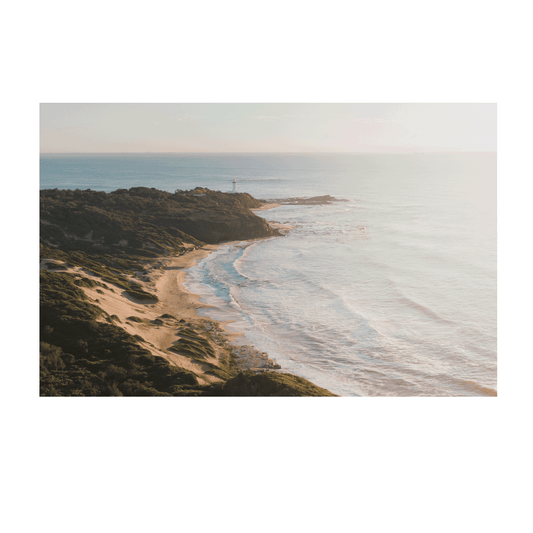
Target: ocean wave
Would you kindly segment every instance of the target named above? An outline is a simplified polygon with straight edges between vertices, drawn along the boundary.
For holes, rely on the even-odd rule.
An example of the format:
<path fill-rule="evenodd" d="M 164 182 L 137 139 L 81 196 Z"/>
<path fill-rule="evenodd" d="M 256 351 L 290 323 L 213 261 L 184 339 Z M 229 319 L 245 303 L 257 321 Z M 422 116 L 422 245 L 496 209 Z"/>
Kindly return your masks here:
<path fill-rule="evenodd" d="M 236 257 L 233 263 L 233 267 L 239 275 L 247 280 L 252 281 L 244 272 L 242 266 L 245 261 L 247 256 L 250 252 L 251 249 L 258 245 L 262 241 L 258 241 L 242 246 L 242 253 Z"/>
<path fill-rule="evenodd" d="M 239 302 L 235 296 L 235 292 L 236 288 L 231 286 L 229 293 L 230 300 L 228 303 L 235 311 L 239 313 L 242 320 L 247 323 L 251 325 L 257 325 L 255 320 L 253 318 L 243 307 Z"/>
<path fill-rule="evenodd" d="M 390 287 L 394 289 L 400 300 L 407 305 L 407 306 L 420 312 L 429 318 L 436 321 L 447 324 L 456 325 L 454 321 L 444 318 L 436 312 L 430 308 L 424 305 L 405 295 L 391 279 L 387 278 Z"/>

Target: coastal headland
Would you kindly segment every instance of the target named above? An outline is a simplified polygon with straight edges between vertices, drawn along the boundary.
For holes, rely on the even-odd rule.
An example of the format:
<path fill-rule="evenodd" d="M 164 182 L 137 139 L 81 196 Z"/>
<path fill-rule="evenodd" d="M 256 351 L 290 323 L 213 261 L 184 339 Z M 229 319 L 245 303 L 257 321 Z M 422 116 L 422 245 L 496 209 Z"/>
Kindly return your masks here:
<path fill-rule="evenodd" d="M 198 315 L 196 310 L 209 306 L 184 288 L 185 270 L 214 250 L 222 243 L 282 236 L 288 229 L 274 227 L 252 212 L 280 205 L 258 200 L 245 193 L 223 193 L 201 188 L 170 193 L 150 188 L 139 187 L 108 192 L 48 189 L 40 192 L 40 395 L 46 396 L 335 396 L 328 391 L 302 378 L 284 372 L 277 363 L 254 347 L 232 344 L 237 334 L 228 331 L 225 323 Z"/>

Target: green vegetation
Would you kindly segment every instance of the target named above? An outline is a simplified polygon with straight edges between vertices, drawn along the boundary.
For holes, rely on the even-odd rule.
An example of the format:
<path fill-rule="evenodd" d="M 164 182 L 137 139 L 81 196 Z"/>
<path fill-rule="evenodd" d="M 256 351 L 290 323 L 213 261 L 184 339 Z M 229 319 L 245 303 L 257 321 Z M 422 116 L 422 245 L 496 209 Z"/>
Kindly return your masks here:
<path fill-rule="evenodd" d="M 112 252 L 114 266 L 124 269 L 133 264 L 130 259 L 154 258 L 164 255 L 175 255 L 186 251 L 186 245 L 202 246 L 203 242 L 215 243 L 227 240 L 256 238 L 279 234 L 261 218 L 250 212 L 250 208 L 258 208 L 263 204 L 246 193 L 228 194 L 203 189 L 201 195 L 196 191 L 178 191 L 174 194 L 144 187 L 138 187 L 127 190 L 123 189 L 108 193 L 85 190 L 40 190 L 41 236 L 42 243 L 52 247 L 59 245 L 59 249 L 67 253 L 76 250 L 87 252 Z"/>
<path fill-rule="evenodd" d="M 289 374 L 270 372 L 255 373 L 251 371 L 246 371 L 227 381 L 224 385 L 220 386 L 220 394 L 226 396 L 331 396 L 336 396 L 325 389 L 319 387 L 308 381 L 303 378 Z"/>
<path fill-rule="evenodd" d="M 182 326 L 178 340 L 171 349 L 202 364 L 205 372 L 224 380 L 210 385 L 201 385 L 193 372 L 175 366 L 141 346 L 144 341 L 139 335 L 132 336 L 119 326 L 122 321 L 115 315 L 110 316 L 88 300 L 81 288 L 105 289 L 124 294 L 141 304 L 151 304 L 159 301 L 156 296 L 145 291 L 135 279 L 146 275 L 147 264 L 155 265 L 160 257 L 183 254 L 193 247 L 230 240 L 239 240 L 276 235 L 266 222 L 249 211 L 262 203 L 246 194 L 225 194 L 207 190 L 179 191 L 173 194 L 146 188 L 134 188 L 107 193 L 91 191 L 40 190 L 41 238 L 40 259 L 48 264 L 48 270 L 42 270 L 40 278 L 40 396 L 183 396 L 332 395 L 305 380 L 287 374 L 238 372 L 230 346 L 219 344 L 226 355 L 215 366 L 212 334 Z M 178 325 L 185 322 L 165 313 L 151 323 L 158 326 L 171 319 Z M 150 324 L 148 320 L 131 315 L 127 321 Z M 79 267 L 80 274 L 65 273 L 66 267 Z"/>
<path fill-rule="evenodd" d="M 138 344 L 144 340 L 138 336 L 133 336 L 111 323 L 118 317 L 109 317 L 99 308 L 88 301 L 83 292 L 77 285 L 75 276 L 69 273 L 41 271 L 40 298 L 41 303 L 40 324 L 41 335 L 40 350 L 40 396 L 178 396 L 185 395 L 208 396 L 332 396 L 329 392 L 293 375 L 267 372 L 256 374 L 252 372 L 239 373 L 228 349 L 226 358 L 217 366 L 207 360 L 215 356 L 209 339 L 191 328 L 184 328 L 179 332 L 180 338 L 172 349 L 200 362 L 208 368 L 206 373 L 219 377 L 223 382 L 210 385 L 199 385 L 197 377 L 193 372 L 172 365 L 165 359 L 155 356 Z M 139 322 L 142 318 L 131 316 L 128 320 Z"/>
<path fill-rule="evenodd" d="M 129 316 L 131 317 L 127 317 L 127 320 L 134 322 L 141 323 L 145 321 L 144 319 L 134 316 Z"/>
<path fill-rule="evenodd" d="M 193 330 L 189 328 L 184 328 L 178 332 L 181 338 L 169 349 L 172 351 L 184 354 L 194 359 L 204 361 L 208 357 L 215 357 L 214 349 L 210 346 L 209 341 L 198 334 Z"/>
<path fill-rule="evenodd" d="M 148 293 L 140 288 L 136 288 L 134 289 L 130 289 L 125 291 L 127 295 L 134 299 L 138 300 L 145 303 L 154 303 L 158 301 L 158 297 L 156 295 Z"/>
<path fill-rule="evenodd" d="M 40 283 L 40 299 L 41 303 L 40 324 L 41 332 L 40 355 L 41 396 L 98 396 L 121 395 L 175 395 L 181 387 L 189 388 L 198 386 L 197 378 L 192 372 L 172 366 L 163 358 L 153 356 L 150 352 L 139 345 L 140 338 L 131 335 L 111 323 L 111 317 L 107 317 L 99 308 L 89 302 L 82 291 L 74 283 L 74 276 L 70 274 L 42 271 Z"/>

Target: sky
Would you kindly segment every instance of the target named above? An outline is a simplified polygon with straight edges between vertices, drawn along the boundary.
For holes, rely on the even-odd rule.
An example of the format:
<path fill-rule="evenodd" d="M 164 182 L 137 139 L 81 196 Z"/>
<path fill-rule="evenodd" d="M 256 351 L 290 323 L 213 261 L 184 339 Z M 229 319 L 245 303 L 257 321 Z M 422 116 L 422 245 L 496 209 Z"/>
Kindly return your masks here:
<path fill-rule="evenodd" d="M 475 151 L 496 152 L 496 104 L 421 103 L 417 104 L 306 104 L 302 103 L 284 104 L 217 104 L 193 103 L 189 104 L 79 103 L 52 104 L 40 103 L 40 153 L 202 152 L 361 152 L 384 153 Z"/>

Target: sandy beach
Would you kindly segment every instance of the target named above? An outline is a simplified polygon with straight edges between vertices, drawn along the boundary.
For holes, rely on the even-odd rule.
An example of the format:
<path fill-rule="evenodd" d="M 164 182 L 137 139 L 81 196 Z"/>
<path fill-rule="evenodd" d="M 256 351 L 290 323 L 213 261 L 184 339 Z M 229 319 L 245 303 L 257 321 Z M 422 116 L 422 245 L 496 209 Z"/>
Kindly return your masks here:
<path fill-rule="evenodd" d="M 197 316 L 196 309 L 208 306 L 200 302 L 200 297 L 187 291 L 182 285 L 185 275 L 185 269 L 193 265 L 199 260 L 218 248 L 218 246 L 208 245 L 201 248 L 192 250 L 180 256 L 159 259 L 140 277 L 131 278 L 142 286 L 145 291 L 157 295 L 159 301 L 154 304 L 148 304 L 134 300 L 122 290 L 107 284 L 107 288 L 97 286 L 93 288 L 83 287 L 82 289 L 91 302 L 95 304 L 111 317 L 114 324 L 122 328 L 131 335 L 139 335 L 144 340 L 139 342 L 142 347 L 149 350 L 153 355 L 163 357 L 177 366 L 193 371 L 203 382 L 219 381 L 217 377 L 204 375 L 206 369 L 201 363 L 183 355 L 167 351 L 179 338 L 176 332 L 179 326 L 191 326 L 203 330 L 212 330 L 216 325 L 213 321 Z M 63 271 L 92 279 L 97 282 L 101 279 L 78 267 L 72 267 Z M 222 354 L 221 349 L 215 349 L 217 362 Z M 164 315 L 171 315 L 176 319 L 160 318 Z M 48 261 L 48 269 L 54 264 Z M 104 315 L 99 321 L 106 320 Z M 220 324 L 221 331 L 224 324 Z"/>
<path fill-rule="evenodd" d="M 252 212 L 258 211 L 262 211 L 272 209 L 278 207 L 279 207 L 283 204 L 277 203 L 266 203 L 261 206 L 262 207 L 251 209 Z"/>
<path fill-rule="evenodd" d="M 180 340 L 179 332 L 180 328 L 188 328 L 208 338 L 214 354 L 207 363 L 219 366 L 222 357 L 227 357 L 231 351 L 236 357 L 238 366 L 243 370 L 252 369 L 275 369 L 279 368 L 267 355 L 250 346 L 242 345 L 237 346 L 229 344 L 242 334 L 229 331 L 226 327 L 228 322 L 219 321 L 197 315 L 197 309 L 211 307 L 200 301 L 200 296 L 189 292 L 183 285 L 186 274 L 185 270 L 218 249 L 220 245 L 205 245 L 200 248 L 193 248 L 180 256 L 159 258 L 143 272 L 129 278 L 139 284 L 146 292 L 157 295 L 158 303 L 145 303 L 136 300 L 117 287 L 109 286 L 81 287 L 90 301 L 102 309 L 105 314 L 98 320 L 103 321 L 110 320 L 130 334 L 142 338 L 139 344 L 156 356 L 163 357 L 176 366 L 192 371 L 197 375 L 200 383 L 213 383 L 222 379 L 208 373 L 210 367 L 183 354 L 168 350 Z M 98 277 L 79 267 L 68 267 L 61 270 L 75 275 L 92 279 L 96 282 L 101 281 Z M 46 260 L 41 264 L 41 268 L 53 270 L 56 261 Z"/>
<path fill-rule="evenodd" d="M 223 380 L 211 371 L 213 365 L 220 367 L 222 360 L 232 355 L 238 367 L 243 370 L 277 370 L 281 368 L 264 353 L 247 344 L 247 340 L 242 334 L 227 330 L 228 321 L 216 320 L 198 315 L 198 309 L 213 307 L 200 301 L 200 296 L 189 292 L 184 286 L 186 271 L 222 245 L 207 245 L 196 247 L 192 244 L 185 244 L 186 251 L 180 255 L 156 258 L 142 270 L 126 277 L 140 285 L 143 291 L 157 296 L 157 303 L 137 300 L 121 288 L 104 282 L 95 274 L 81 267 L 71 266 L 52 259 L 43 259 L 41 269 L 52 270 L 58 268 L 79 278 L 85 277 L 96 282 L 93 287 L 80 286 L 91 302 L 104 312 L 98 320 L 102 322 L 110 322 L 136 337 L 141 347 L 179 367 L 194 372 L 201 385 Z M 179 351 L 180 330 L 202 336 L 212 349 L 205 363 Z M 251 211 L 264 211 L 281 205 L 271 202 Z M 290 229 L 280 224 L 269 222 L 271 226 L 286 232 Z"/>

